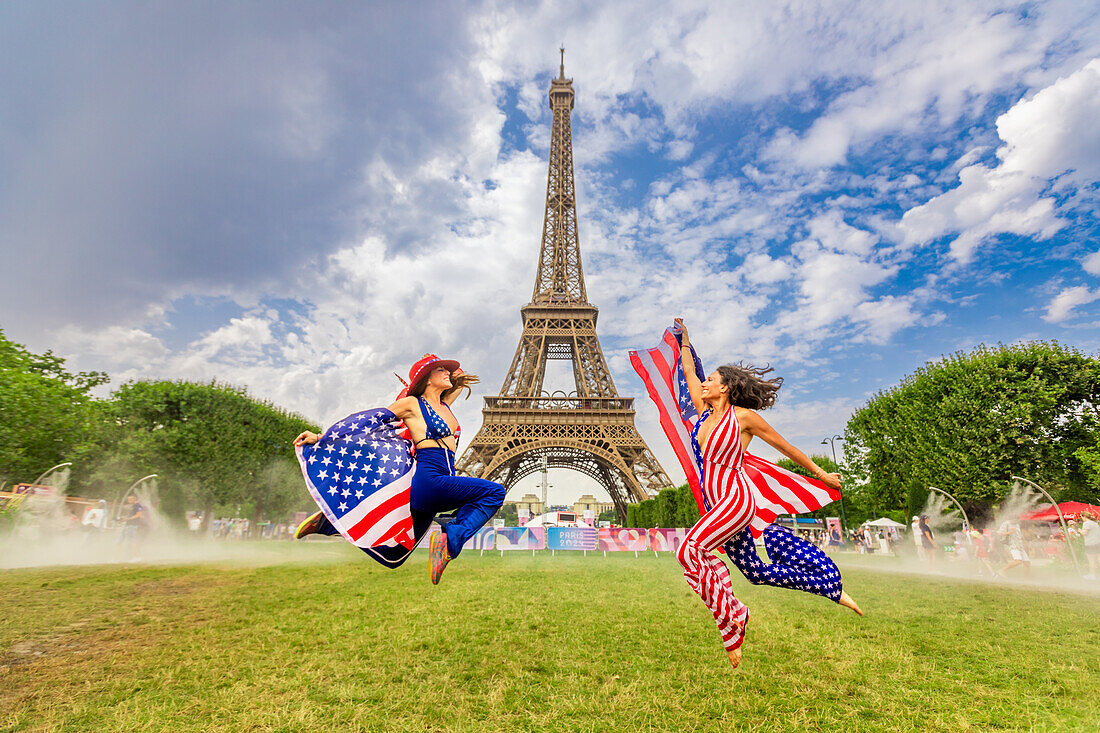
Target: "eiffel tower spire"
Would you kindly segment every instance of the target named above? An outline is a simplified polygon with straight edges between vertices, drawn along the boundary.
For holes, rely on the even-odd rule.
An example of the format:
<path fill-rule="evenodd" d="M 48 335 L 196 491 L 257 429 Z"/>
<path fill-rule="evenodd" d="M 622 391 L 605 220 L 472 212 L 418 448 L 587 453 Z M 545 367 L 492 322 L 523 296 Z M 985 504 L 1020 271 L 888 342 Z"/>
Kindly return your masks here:
<path fill-rule="evenodd" d="M 498 396 L 485 398 L 482 427 L 455 467 L 458 472 L 498 481 L 508 489 L 520 479 L 540 469 L 544 456 L 551 467 L 566 467 L 585 473 L 600 482 L 610 495 L 623 522 L 627 501 L 648 499 L 649 493 L 672 485 L 668 477 L 634 426 L 633 398 L 619 397 L 596 335 L 598 309 L 588 301 L 581 262 L 574 183 L 571 128 L 571 113 L 576 99 L 571 80 L 564 75 L 564 48 L 558 78 L 551 80 L 548 100 L 553 115 L 546 201 L 538 264 L 531 302 L 521 308 L 524 329 L 512 363 Z M 548 360 L 568 360 L 572 364 L 575 391 L 549 393 L 543 388 Z"/>
<path fill-rule="evenodd" d="M 574 106 L 575 94 L 572 87 L 572 79 L 566 79 L 564 73 L 564 48 L 561 48 L 560 78 L 552 80 L 549 95 L 549 104 L 553 114 L 546 203 L 538 270 L 532 299 L 533 303 L 587 303 L 580 253 L 575 196 L 571 130 L 571 112 Z"/>

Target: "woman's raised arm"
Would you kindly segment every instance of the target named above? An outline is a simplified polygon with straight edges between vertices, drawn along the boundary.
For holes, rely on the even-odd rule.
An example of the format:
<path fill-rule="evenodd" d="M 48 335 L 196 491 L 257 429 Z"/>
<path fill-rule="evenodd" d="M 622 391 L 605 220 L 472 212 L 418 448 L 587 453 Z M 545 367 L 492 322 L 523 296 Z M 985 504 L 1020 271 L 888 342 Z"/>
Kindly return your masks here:
<path fill-rule="evenodd" d="M 681 329 L 682 333 L 681 359 L 686 381 L 691 399 L 697 413 L 701 414 L 704 410 L 704 405 L 701 394 L 702 390 L 701 383 L 695 372 L 694 365 L 694 360 L 691 354 L 688 331 L 681 318 L 676 318 L 675 321 Z"/>

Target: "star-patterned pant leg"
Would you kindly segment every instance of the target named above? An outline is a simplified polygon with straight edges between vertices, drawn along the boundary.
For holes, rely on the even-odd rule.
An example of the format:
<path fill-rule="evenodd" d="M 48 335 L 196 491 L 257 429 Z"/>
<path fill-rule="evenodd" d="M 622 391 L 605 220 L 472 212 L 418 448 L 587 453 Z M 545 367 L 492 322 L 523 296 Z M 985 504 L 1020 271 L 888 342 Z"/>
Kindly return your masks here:
<path fill-rule="evenodd" d="M 817 548 L 776 525 L 770 525 L 763 534 L 766 549 L 772 562 L 766 563 L 758 556 L 754 540 L 748 528 L 739 533 L 726 548 L 734 563 L 751 583 L 804 591 L 838 601 L 842 591 L 841 576 L 834 562 Z"/>

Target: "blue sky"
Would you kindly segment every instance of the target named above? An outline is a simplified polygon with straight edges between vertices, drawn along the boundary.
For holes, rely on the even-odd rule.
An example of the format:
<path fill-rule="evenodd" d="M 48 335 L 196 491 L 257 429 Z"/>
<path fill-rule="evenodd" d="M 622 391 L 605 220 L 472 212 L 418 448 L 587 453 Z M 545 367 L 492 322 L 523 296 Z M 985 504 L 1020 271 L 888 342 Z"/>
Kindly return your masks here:
<path fill-rule="evenodd" d="M 468 432 L 480 424 L 480 397 L 498 390 L 520 334 L 519 307 L 530 298 L 543 209 L 550 119 L 545 94 L 563 43 L 577 95 L 573 121 L 581 243 L 589 297 L 600 309 L 600 337 L 621 393 L 643 397 L 625 352 L 653 344 L 672 316 L 683 315 L 708 366 L 731 359 L 770 364 L 787 380 L 771 422 L 808 453 L 843 426 L 852 410 L 928 360 L 982 343 L 1052 338 L 1095 354 L 1100 348 L 1100 190 L 1100 24 L 1095 3 L 930 2 L 920 4 L 744 2 L 334 4 L 9 4 L 0 9 L 0 42 L 15 62 L 0 66 L 0 246 L 6 264 L 0 329 L 34 349 L 54 348 L 80 368 L 108 370 L 115 385 L 136 378 L 218 378 L 324 422 L 391 399 L 399 373 L 426 350 L 454 356 L 483 376 L 481 391 L 457 410 Z M 638 399 L 638 426 L 670 473 L 680 476 L 648 402 Z M 565 472 L 554 479 L 562 501 L 595 487 Z"/>

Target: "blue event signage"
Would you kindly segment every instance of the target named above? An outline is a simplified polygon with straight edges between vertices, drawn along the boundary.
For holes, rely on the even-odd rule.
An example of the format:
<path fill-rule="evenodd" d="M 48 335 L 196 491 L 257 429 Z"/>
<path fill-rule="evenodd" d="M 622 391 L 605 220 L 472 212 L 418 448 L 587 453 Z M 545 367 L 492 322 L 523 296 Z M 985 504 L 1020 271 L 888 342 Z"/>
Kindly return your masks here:
<path fill-rule="evenodd" d="M 597 550 L 597 532 L 595 528 L 585 527 L 549 527 L 547 533 L 547 547 L 552 550 Z"/>

